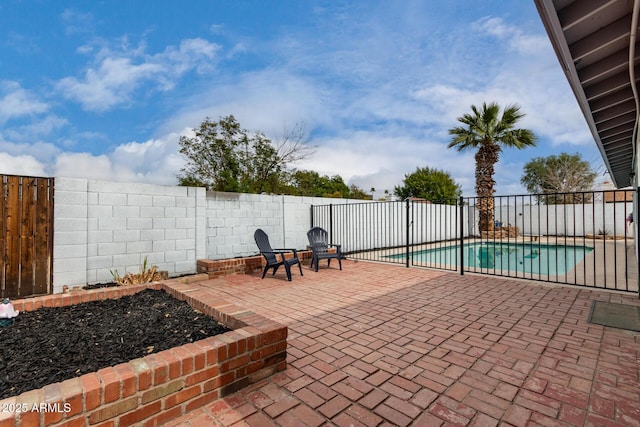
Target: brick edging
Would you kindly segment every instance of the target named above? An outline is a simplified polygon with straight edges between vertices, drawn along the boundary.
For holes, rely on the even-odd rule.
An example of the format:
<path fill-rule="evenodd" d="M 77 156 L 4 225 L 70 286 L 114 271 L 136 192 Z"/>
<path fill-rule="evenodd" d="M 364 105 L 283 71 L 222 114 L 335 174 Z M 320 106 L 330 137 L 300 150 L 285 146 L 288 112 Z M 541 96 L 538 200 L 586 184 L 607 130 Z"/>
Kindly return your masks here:
<path fill-rule="evenodd" d="M 203 259 L 197 260 L 197 273 L 207 273 L 210 279 L 222 276 L 241 274 L 251 274 L 258 270 L 261 271 L 265 264 L 264 257 L 260 255 L 246 257 L 215 260 Z M 302 264 L 307 265 L 311 264 L 312 250 L 300 250 L 296 252 Z M 294 255 L 291 253 L 286 253 L 285 258 L 290 258 Z M 328 252 L 335 252 L 335 248 L 330 248 Z"/>
<path fill-rule="evenodd" d="M 286 368 L 287 327 L 236 305 L 216 298 L 190 284 L 171 280 L 149 284 L 71 292 L 13 301 L 14 307 L 21 311 L 30 311 L 42 307 L 56 307 L 135 294 L 145 289 L 163 289 L 176 298 L 187 302 L 193 307 L 213 317 L 234 330 L 226 333 L 156 353 L 124 363 L 23 393 L 0 401 L 0 427 L 39 426 L 76 427 L 115 422 L 120 427 L 140 423 L 147 425 L 159 425 Z"/>

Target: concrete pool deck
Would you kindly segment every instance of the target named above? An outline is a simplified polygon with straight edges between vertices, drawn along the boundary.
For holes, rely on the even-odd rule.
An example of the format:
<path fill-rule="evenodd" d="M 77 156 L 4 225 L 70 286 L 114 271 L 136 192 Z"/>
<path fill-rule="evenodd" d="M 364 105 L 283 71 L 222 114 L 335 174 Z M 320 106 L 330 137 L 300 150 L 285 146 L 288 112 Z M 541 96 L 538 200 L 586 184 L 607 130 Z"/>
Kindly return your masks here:
<path fill-rule="evenodd" d="M 243 306 L 289 327 L 287 366 L 286 370 L 166 424 L 170 427 L 229 426 L 391 426 L 439 426 L 443 425 L 496 426 L 640 425 L 640 334 L 591 324 L 586 321 L 593 299 L 640 306 L 637 294 L 606 291 L 512 279 L 411 268 L 379 263 L 344 261 L 344 270 L 321 268 L 318 274 L 304 267 L 304 277 L 294 273 L 292 282 L 285 281 L 283 272 L 261 280 L 259 275 L 234 275 L 190 284 L 195 288 Z"/>
<path fill-rule="evenodd" d="M 591 239 L 579 237 L 535 236 L 535 240 L 530 236 L 515 238 L 491 240 L 465 239 L 465 245 L 470 245 L 483 243 L 500 244 L 543 246 L 547 245 L 558 246 L 586 246 L 593 249 L 580 261 L 572 268 L 564 274 L 547 273 L 539 274 L 517 268 L 508 269 L 472 267 L 465 267 L 465 273 L 472 272 L 549 282 L 573 284 L 602 289 L 618 290 L 638 293 L 638 268 L 636 260 L 634 243 L 632 239 Z M 406 247 L 391 248 L 360 253 L 354 256 L 363 260 L 389 262 L 400 264 L 406 263 L 404 257 L 392 259 L 406 252 Z M 428 250 L 441 250 L 449 246 L 457 246 L 458 242 L 453 240 L 448 242 L 430 243 L 413 246 L 410 250 L 417 252 Z M 414 266 L 436 268 L 440 268 L 451 271 L 457 269 L 456 265 L 440 265 L 435 262 L 422 262 L 418 259 L 412 261 Z"/>

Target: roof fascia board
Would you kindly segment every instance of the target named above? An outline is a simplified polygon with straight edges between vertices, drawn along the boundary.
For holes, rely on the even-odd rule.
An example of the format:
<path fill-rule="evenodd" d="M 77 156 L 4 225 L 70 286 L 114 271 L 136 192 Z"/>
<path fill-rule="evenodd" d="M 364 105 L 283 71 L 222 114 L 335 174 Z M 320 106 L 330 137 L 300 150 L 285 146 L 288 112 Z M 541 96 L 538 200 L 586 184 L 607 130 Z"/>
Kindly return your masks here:
<path fill-rule="evenodd" d="M 605 151 L 596 126 L 584 91 L 560 22 L 552 0 L 534 0 L 542 21 L 563 71 L 564 72 L 580 108 L 587 122 L 589 128 L 603 159 L 606 167 L 616 186 L 621 183 L 615 182 L 614 174 Z"/>

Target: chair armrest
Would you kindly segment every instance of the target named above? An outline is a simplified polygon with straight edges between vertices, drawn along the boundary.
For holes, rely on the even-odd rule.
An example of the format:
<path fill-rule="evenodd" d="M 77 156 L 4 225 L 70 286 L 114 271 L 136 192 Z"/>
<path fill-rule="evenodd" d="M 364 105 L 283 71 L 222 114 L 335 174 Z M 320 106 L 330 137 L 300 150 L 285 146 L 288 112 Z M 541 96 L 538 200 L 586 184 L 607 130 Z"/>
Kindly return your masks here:
<path fill-rule="evenodd" d="M 336 249 L 337 254 L 341 255 L 341 244 L 330 244 L 327 246 L 331 247 L 335 247 Z"/>
<path fill-rule="evenodd" d="M 295 250 L 287 249 L 275 249 L 272 251 L 262 251 L 261 254 L 272 254 L 276 255 L 276 261 L 277 259 L 277 255 L 281 255 L 280 256 L 282 260 L 279 262 L 285 262 L 286 258 L 285 253 L 288 252 L 293 252 L 294 258 L 297 258 L 297 253 Z"/>
<path fill-rule="evenodd" d="M 277 248 L 279 249 L 274 249 L 274 250 L 284 252 L 293 252 L 296 257 L 297 255 L 297 250 L 292 248 Z M 277 252 L 279 253 L 281 252 Z"/>

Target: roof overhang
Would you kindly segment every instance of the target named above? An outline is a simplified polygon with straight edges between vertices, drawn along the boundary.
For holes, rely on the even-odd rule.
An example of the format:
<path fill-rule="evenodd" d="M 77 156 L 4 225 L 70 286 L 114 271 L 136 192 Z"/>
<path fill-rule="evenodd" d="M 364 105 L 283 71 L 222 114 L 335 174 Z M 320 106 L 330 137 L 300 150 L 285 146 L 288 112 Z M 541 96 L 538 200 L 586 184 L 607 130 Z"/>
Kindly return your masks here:
<path fill-rule="evenodd" d="M 560 63 L 583 113 L 615 186 L 619 188 L 632 185 L 634 168 L 634 128 L 637 116 L 637 110 L 629 70 L 629 52 L 634 0 L 534 0 L 541 18 Z M 640 62 L 640 46 L 636 41 L 635 63 Z M 634 80 L 639 81 L 637 72 Z"/>

